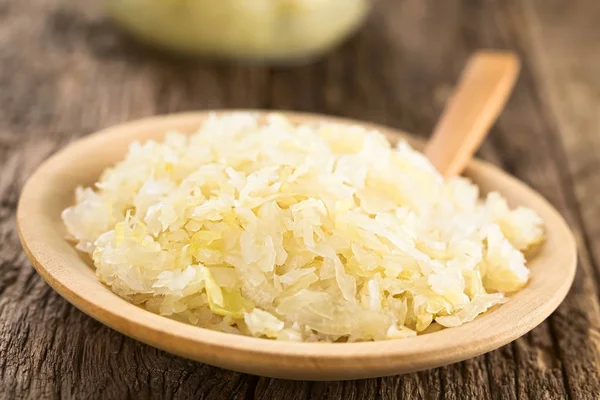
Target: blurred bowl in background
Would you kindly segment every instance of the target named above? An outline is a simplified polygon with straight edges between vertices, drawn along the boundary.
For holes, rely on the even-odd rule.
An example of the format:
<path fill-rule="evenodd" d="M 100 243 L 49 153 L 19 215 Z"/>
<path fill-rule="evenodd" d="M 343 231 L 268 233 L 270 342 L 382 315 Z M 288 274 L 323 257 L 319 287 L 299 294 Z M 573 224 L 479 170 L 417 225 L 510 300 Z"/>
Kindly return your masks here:
<path fill-rule="evenodd" d="M 230 59 L 283 63 L 309 60 L 326 52 L 345 39 L 361 25 L 370 8 L 372 0 L 104 0 L 109 13 L 118 24 L 135 37 L 148 44 L 180 53 Z"/>

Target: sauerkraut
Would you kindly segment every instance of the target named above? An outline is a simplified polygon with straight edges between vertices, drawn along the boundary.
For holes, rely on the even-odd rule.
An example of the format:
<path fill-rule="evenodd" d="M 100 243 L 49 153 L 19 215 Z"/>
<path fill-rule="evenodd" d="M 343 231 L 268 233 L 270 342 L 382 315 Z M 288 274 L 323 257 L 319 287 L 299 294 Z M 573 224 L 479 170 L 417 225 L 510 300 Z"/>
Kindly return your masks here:
<path fill-rule="evenodd" d="M 371 1 L 365 0 L 104 0 L 107 10 L 119 25 L 143 41 L 179 52 L 211 56 L 262 61 L 281 61 L 308 58 L 322 54 L 339 43 L 360 26 L 370 8 Z"/>
<path fill-rule="evenodd" d="M 529 273 L 523 252 L 543 240 L 543 220 L 528 208 L 510 209 L 499 193 L 491 193 L 481 200 L 476 186 L 463 177 L 444 180 L 425 157 L 402 140 L 393 148 L 382 134 L 362 127 L 337 124 L 294 124 L 282 116 L 273 113 L 264 120 L 251 113 L 212 114 L 193 136 L 169 131 L 163 142 L 132 143 L 124 160 L 105 171 L 93 188 L 77 188 L 75 205 L 64 210 L 62 218 L 78 249 L 92 256 L 98 278 L 120 296 L 155 313 L 198 326 L 226 332 L 280 340 L 307 341 L 362 341 L 401 338 L 466 323 L 490 308 L 507 301 L 506 294 L 518 290 L 527 284 Z"/>

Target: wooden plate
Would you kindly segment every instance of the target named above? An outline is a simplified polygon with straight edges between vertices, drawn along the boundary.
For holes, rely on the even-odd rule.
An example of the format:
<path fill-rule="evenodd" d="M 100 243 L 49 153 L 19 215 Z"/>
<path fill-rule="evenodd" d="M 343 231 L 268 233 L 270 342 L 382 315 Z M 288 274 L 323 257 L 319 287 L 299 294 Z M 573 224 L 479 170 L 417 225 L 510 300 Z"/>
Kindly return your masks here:
<path fill-rule="evenodd" d="M 24 186 L 18 208 L 17 221 L 21 240 L 26 253 L 41 276 L 65 299 L 95 319 L 126 335 L 166 351 L 209 364 L 247 373 L 290 379 L 325 380 L 368 378 L 410 372 L 440 366 L 474 357 L 502 346 L 525 334 L 539 324 L 554 311 L 565 297 L 574 277 L 576 266 L 576 246 L 573 236 L 564 220 L 548 202 L 527 186 L 487 163 L 473 160 L 465 173 L 484 191 L 497 190 L 504 194 L 512 205 L 521 205 L 533 208 L 544 218 L 547 230 L 546 243 L 530 263 L 531 280 L 527 287 L 517 293 L 505 304 L 464 325 L 413 338 L 365 343 L 301 343 L 277 341 L 227 334 L 200 328 L 175 321 L 138 308 L 117 296 L 97 280 L 91 262 L 86 255 L 79 253 L 64 239 L 66 232 L 60 217 L 61 211 L 73 203 L 75 186 L 94 184 L 103 169 L 123 158 L 130 143 L 136 140 L 161 139 L 167 130 L 174 129 L 184 132 L 193 132 L 207 116 L 207 112 L 199 112 L 150 118 L 113 127 L 76 141 L 43 163 Z M 294 122 L 325 120 L 354 124 L 360 122 L 315 115 L 287 113 Z M 381 130 L 392 140 L 403 134 L 389 128 L 361 123 Z"/>

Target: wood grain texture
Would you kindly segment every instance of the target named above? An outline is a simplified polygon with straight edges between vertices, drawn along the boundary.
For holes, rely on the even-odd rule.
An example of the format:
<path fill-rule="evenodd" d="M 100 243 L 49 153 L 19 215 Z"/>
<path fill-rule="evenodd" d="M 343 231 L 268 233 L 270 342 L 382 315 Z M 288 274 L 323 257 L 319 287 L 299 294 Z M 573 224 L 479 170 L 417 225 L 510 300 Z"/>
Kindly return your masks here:
<path fill-rule="evenodd" d="M 519 399 L 598 399 L 600 392 L 600 309 L 599 305 L 600 247 L 600 203 L 595 196 L 599 182 L 600 57 L 598 52 L 600 5 L 596 0 L 507 0 L 503 1 L 419 0 L 380 0 L 364 31 L 320 62 L 295 69 L 273 69 L 168 60 L 142 49 L 117 33 L 94 2 L 0 0 L 0 399 L 27 398 L 288 399 L 449 399 L 472 398 Z M 561 211 L 575 232 L 579 245 L 580 263 L 575 283 L 566 301 L 550 319 L 526 337 L 489 354 L 455 365 L 421 373 L 366 381 L 319 383 L 281 381 L 238 374 L 188 361 L 141 344 L 100 325 L 65 302 L 41 281 L 23 254 L 15 230 L 14 210 L 23 181 L 43 159 L 73 139 L 112 124 L 157 113 L 224 107 L 283 108 L 332 114 L 378 122 L 420 134 L 430 132 L 468 54 L 479 47 L 494 47 L 518 51 L 524 62 L 522 74 L 507 108 L 481 150 L 482 156 L 529 183 Z"/>

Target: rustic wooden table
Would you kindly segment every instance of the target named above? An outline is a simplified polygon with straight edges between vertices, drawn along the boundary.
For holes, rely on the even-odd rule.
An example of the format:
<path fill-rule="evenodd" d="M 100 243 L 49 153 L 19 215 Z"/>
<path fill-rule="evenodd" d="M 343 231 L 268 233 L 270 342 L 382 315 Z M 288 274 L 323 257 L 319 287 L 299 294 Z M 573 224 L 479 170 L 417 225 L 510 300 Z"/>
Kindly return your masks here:
<path fill-rule="evenodd" d="M 26 398 L 121 399 L 129 398 L 184 399 L 395 399 L 482 398 L 515 399 L 600 399 L 600 262 L 600 201 L 596 198 L 600 177 L 600 2 L 593 0 L 506 0 L 488 1 L 432 0 L 381 0 L 363 32 L 316 64 L 289 69 L 220 65 L 169 60 L 142 49 L 119 35 L 95 2 L 60 0 L 29 1 L 0 0 L 0 399 Z M 565 216 L 579 241 L 580 261 L 575 284 L 566 300 L 552 317 L 525 337 L 494 352 L 454 365 L 414 374 L 362 381 L 317 383 L 274 380 L 226 371 L 167 354 L 116 333 L 81 313 L 52 291 L 35 272 L 21 249 L 15 227 L 15 209 L 23 182 L 40 162 L 73 139 L 118 122 L 159 113 L 222 107 L 279 108 L 334 114 L 378 122 L 421 134 L 429 133 L 468 54 L 479 47 L 516 49 L 524 59 L 524 69 L 509 105 L 479 153 L 537 189 Z"/>

